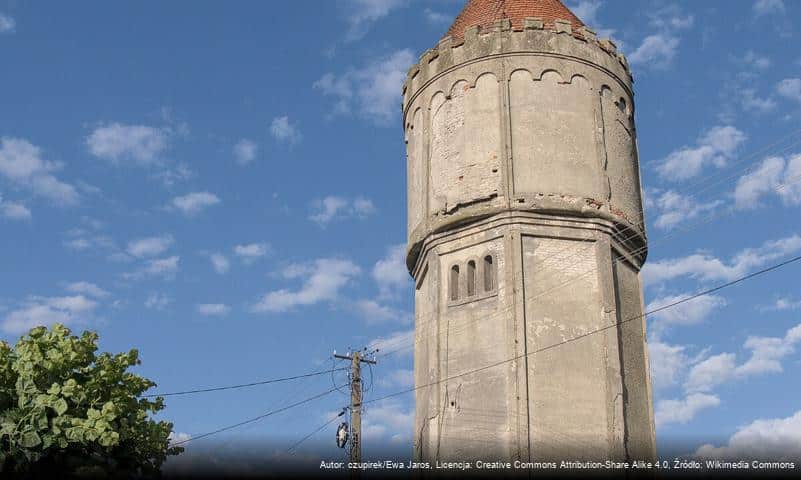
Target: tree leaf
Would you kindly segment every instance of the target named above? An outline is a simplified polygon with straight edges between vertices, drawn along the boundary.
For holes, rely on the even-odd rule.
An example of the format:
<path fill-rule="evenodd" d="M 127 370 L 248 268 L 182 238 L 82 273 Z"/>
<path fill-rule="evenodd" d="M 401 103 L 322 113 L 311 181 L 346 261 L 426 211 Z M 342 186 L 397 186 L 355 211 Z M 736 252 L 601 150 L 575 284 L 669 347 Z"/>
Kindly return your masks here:
<path fill-rule="evenodd" d="M 40 444 L 41 440 L 39 436 L 36 432 L 27 432 L 21 436 L 20 445 L 25 448 L 31 448 L 36 446 Z"/>
<path fill-rule="evenodd" d="M 59 415 L 63 415 L 68 409 L 68 405 L 66 401 L 62 398 L 60 398 L 53 404 L 53 408 L 56 412 Z"/>
<path fill-rule="evenodd" d="M 102 434 L 99 439 L 100 446 L 108 447 L 114 445 L 118 442 L 119 438 L 119 434 L 117 432 L 109 431 Z"/>

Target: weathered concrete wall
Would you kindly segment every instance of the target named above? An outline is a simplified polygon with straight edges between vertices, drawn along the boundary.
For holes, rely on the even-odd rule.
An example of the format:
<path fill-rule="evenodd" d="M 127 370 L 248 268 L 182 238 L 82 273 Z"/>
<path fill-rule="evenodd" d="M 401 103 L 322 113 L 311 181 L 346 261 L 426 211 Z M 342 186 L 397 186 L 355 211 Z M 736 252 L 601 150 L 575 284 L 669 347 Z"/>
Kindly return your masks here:
<path fill-rule="evenodd" d="M 404 119 L 409 170 L 409 267 L 413 266 L 422 241 L 428 233 L 508 209 L 566 212 L 612 219 L 631 232 L 639 232 L 637 242 L 644 246 L 639 174 L 634 127 L 631 80 L 624 58 L 615 52 L 612 43 L 596 42 L 590 33 L 580 39 L 568 31 L 561 34 L 538 30 L 534 25 L 521 33 L 500 29 L 487 33 L 469 32 L 462 45 L 453 45 L 447 38 L 435 49 L 425 53 L 411 70 L 404 91 Z"/>
<path fill-rule="evenodd" d="M 415 375 L 418 387 L 416 419 L 415 456 L 424 459 L 502 458 L 511 459 L 599 459 L 652 458 L 654 453 L 653 420 L 643 319 L 639 318 L 642 304 L 637 270 L 615 253 L 625 248 L 614 240 L 614 225 L 609 221 L 509 212 L 430 236 L 425 243 L 416 293 Z M 484 257 L 492 256 L 494 273 L 489 289 L 483 286 Z M 476 264 L 474 288 L 468 288 L 471 261 Z M 635 320 L 617 325 L 621 318 Z"/>
<path fill-rule="evenodd" d="M 620 319 L 642 314 L 642 300 L 638 274 L 646 252 L 630 75 L 624 58 L 616 53 L 611 43 L 596 41 L 589 30 L 549 32 L 530 19 L 524 31 L 514 32 L 501 23 L 492 32 L 467 31 L 463 45 L 454 45 L 447 38 L 411 69 L 404 91 L 404 123 L 408 162 L 408 264 L 415 279 L 415 378 L 416 386 L 415 457 L 426 460 L 480 458 L 535 460 L 551 458 L 650 458 L 654 452 L 653 417 L 644 320 L 615 325 Z"/>
<path fill-rule="evenodd" d="M 529 70 L 520 68 L 512 73 L 509 85 L 514 191 L 521 194 L 545 192 L 600 199 L 605 199 L 603 166 L 599 158 L 600 151 L 595 118 L 597 99 L 585 78 L 577 75 L 565 80 L 556 70 L 543 71 L 539 78 L 533 79 Z"/>
<path fill-rule="evenodd" d="M 477 79 L 473 88 L 464 79 L 454 83 L 447 96 L 439 91 L 432 98 L 430 108 L 431 128 L 430 141 L 429 176 L 430 182 L 428 216 L 446 215 L 470 202 L 490 199 L 497 196 L 501 188 L 500 177 L 501 133 L 500 98 L 499 83 L 495 75 L 488 73 Z"/>
<path fill-rule="evenodd" d="M 604 332 L 593 336 L 533 355 L 529 362 L 529 401 L 531 406 L 532 446 L 535 457 L 540 459 L 567 458 L 585 458 L 594 459 L 611 457 L 613 445 L 609 440 L 609 432 L 617 427 L 606 413 L 611 399 L 607 391 L 607 367 L 610 362 L 617 363 L 619 359 L 614 356 L 610 359 L 607 347 L 607 334 Z M 609 324 L 603 313 L 602 297 L 596 250 L 594 242 L 525 236 L 523 240 L 523 264 L 525 283 L 527 344 L 531 352 L 601 328 Z M 570 251 L 570 261 L 554 261 L 552 257 L 565 251 Z M 569 288 L 559 288 L 566 280 L 573 280 Z"/>
<path fill-rule="evenodd" d="M 614 275 L 616 287 L 617 320 L 621 325 L 617 330 L 619 338 L 622 370 L 626 444 L 630 456 L 634 458 L 655 458 L 655 431 L 650 427 L 654 424 L 651 384 L 647 348 L 646 327 L 640 281 L 636 268 L 617 254 L 613 254 Z"/>

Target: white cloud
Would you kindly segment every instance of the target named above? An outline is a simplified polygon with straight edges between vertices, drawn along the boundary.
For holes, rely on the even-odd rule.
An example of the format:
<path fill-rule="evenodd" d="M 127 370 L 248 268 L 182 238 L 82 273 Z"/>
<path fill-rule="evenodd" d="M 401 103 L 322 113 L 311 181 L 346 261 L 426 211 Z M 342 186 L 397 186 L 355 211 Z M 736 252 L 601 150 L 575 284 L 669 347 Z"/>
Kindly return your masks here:
<path fill-rule="evenodd" d="M 786 297 L 780 297 L 775 300 L 773 304 L 765 307 L 760 308 L 761 311 L 789 311 L 801 309 L 801 299 L 797 300 L 792 298 Z"/>
<path fill-rule="evenodd" d="M 172 187 L 176 184 L 187 180 L 195 175 L 186 163 L 180 163 L 174 166 L 166 168 L 152 175 L 152 177 L 162 182 L 165 187 Z"/>
<path fill-rule="evenodd" d="M 18 202 L 13 202 L 5 201 L 0 194 L 0 217 L 13 220 L 30 220 L 32 216 L 31 210 L 23 204 Z"/>
<path fill-rule="evenodd" d="M 190 216 L 196 215 L 208 207 L 219 204 L 221 201 L 215 194 L 205 191 L 201 192 L 193 192 L 183 196 L 176 197 L 171 200 L 170 207 L 178 210 L 185 215 Z"/>
<path fill-rule="evenodd" d="M 215 271 L 219 274 L 223 274 L 227 273 L 230 269 L 230 262 L 227 257 L 219 253 L 215 253 L 210 256 L 210 260 Z"/>
<path fill-rule="evenodd" d="M 350 261 L 333 258 L 320 258 L 309 264 L 297 265 L 291 265 L 282 273 L 285 278 L 297 278 L 301 276 L 305 277 L 302 286 L 296 290 L 281 289 L 267 293 L 251 308 L 255 312 L 284 312 L 299 306 L 313 305 L 322 302 L 336 301 L 340 295 L 340 290 L 361 273 L 359 267 Z M 300 274 L 301 270 L 305 274 Z"/>
<path fill-rule="evenodd" d="M 68 248 L 74 250 L 81 251 L 89 249 L 92 245 L 91 241 L 86 238 L 75 238 L 71 239 L 65 240 L 64 245 Z"/>
<path fill-rule="evenodd" d="M 164 279 L 172 279 L 179 270 L 180 256 L 174 255 L 169 257 L 157 259 L 150 259 L 142 266 L 135 271 L 123 274 L 123 278 L 133 280 L 138 280 L 147 277 L 161 277 Z"/>
<path fill-rule="evenodd" d="M 349 26 L 346 36 L 346 41 L 353 41 L 358 40 L 365 36 L 374 23 L 390 14 L 391 11 L 407 4 L 408 0 L 347 0 L 343 2 L 345 16 Z"/>
<path fill-rule="evenodd" d="M 227 315 L 230 311 L 230 307 L 224 304 L 197 304 L 197 312 L 202 315 L 207 316 L 223 316 Z"/>
<path fill-rule="evenodd" d="M 353 306 L 356 311 L 366 320 L 368 324 L 372 324 L 384 322 L 399 322 L 406 323 L 411 321 L 411 315 L 407 312 L 380 303 L 374 300 L 367 299 L 363 299 L 355 302 Z"/>
<path fill-rule="evenodd" d="M 167 250 L 172 245 L 174 240 L 172 236 L 173 235 L 165 234 L 164 235 L 142 238 L 130 241 L 127 246 L 127 253 L 138 258 L 158 256 Z"/>
<path fill-rule="evenodd" d="M 647 36 L 642 42 L 627 58 L 631 65 L 641 65 L 648 66 L 659 69 L 667 68 L 673 60 L 676 54 L 680 41 L 677 37 L 660 33 Z"/>
<path fill-rule="evenodd" d="M 143 272 L 149 275 L 157 276 L 170 277 L 174 275 L 178 270 L 180 257 L 178 256 L 172 256 L 166 258 L 151 260 L 148 262 Z"/>
<path fill-rule="evenodd" d="M 685 372 L 692 359 L 687 356 L 685 346 L 668 344 L 657 340 L 652 340 L 648 342 L 648 349 L 651 378 L 653 386 L 655 390 L 661 390 L 677 384 L 680 378 Z"/>
<path fill-rule="evenodd" d="M 144 304 L 146 308 L 150 309 L 159 310 L 163 310 L 167 307 L 172 303 L 173 303 L 173 299 L 167 295 L 163 293 L 150 293 L 146 299 Z"/>
<path fill-rule="evenodd" d="M 252 162 L 255 158 L 258 151 L 258 145 L 256 142 L 246 139 L 241 139 L 233 146 L 233 152 L 237 163 L 241 165 L 246 165 Z"/>
<path fill-rule="evenodd" d="M 168 148 L 170 132 L 167 128 L 138 125 L 127 125 L 116 122 L 98 127 L 86 138 L 86 144 L 91 154 L 97 157 L 117 164 L 128 163 L 140 166 L 146 166 L 160 163 L 160 155 Z"/>
<path fill-rule="evenodd" d="M 801 78 L 787 78 L 789 79 L 784 79 L 777 84 L 776 89 L 777 93 L 782 96 L 791 100 L 801 102 Z"/>
<path fill-rule="evenodd" d="M 403 292 L 411 286 L 412 282 L 406 266 L 406 251 L 405 244 L 398 244 L 388 248 L 385 257 L 376 262 L 372 271 L 372 275 L 379 288 L 379 293 L 382 298 L 387 298 L 394 297 Z"/>
<path fill-rule="evenodd" d="M 393 352 L 398 355 L 409 355 L 413 352 L 414 346 L 414 329 L 395 332 L 387 336 L 377 338 L 369 342 L 368 346 L 368 350 L 378 350 L 379 355 L 387 354 Z"/>
<path fill-rule="evenodd" d="M 356 111 L 361 116 L 379 125 L 389 125 L 399 114 L 399 107 L 401 100 L 401 89 L 409 67 L 416 61 L 411 49 L 403 49 L 372 61 L 359 69 L 350 69 L 339 76 L 329 72 L 313 84 L 313 88 L 318 89 L 325 95 L 336 99 L 333 115 L 345 115 Z"/>
<path fill-rule="evenodd" d="M 671 229 L 679 223 L 691 220 L 701 215 L 713 211 L 724 202 L 720 200 L 708 202 L 703 202 L 697 201 L 692 195 L 684 195 L 672 190 L 653 194 L 649 196 L 649 206 L 658 212 L 654 225 L 658 228 L 665 230 Z"/>
<path fill-rule="evenodd" d="M 759 70 L 766 70 L 772 66 L 772 61 L 769 57 L 762 55 L 758 54 L 752 50 L 747 50 L 743 57 L 739 58 L 739 62 L 744 66 Z"/>
<path fill-rule="evenodd" d="M 783 0 L 758 0 L 754 3 L 753 8 L 754 12 L 759 16 L 784 13 L 785 7 Z"/>
<path fill-rule="evenodd" d="M 702 445 L 695 453 L 696 457 L 739 460 L 746 458 L 751 459 L 798 460 L 801 456 L 801 409 L 788 418 L 766 419 L 760 419 L 738 429 L 729 439 L 726 445 L 718 447 L 708 444 Z"/>
<path fill-rule="evenodd" d="M 83 295 L 55 297 L 42 297 L 32 296 L 19 307 L 6 315 L 2 323 L 2 330 L 9 334 L 21 334 L 36 326 L 49 326 L 55 323 L 70 324 L 88 320 L 92 317 L 99 304 Z"/>
<path fill-rule="evenodd" d="M 51 173 L 62 168 L 59 164 L 42 160 L 40 148 L 23 139 L 8 137 L 1 137 L 0 142 L 0 174 L 16 185 L 27 188 L 37 195 L 62 205 L 73 205 L 79 202 L 79 195 L 75 187 L 58 179 Z"/>
<path fill-rule="evenodd" d="M 390 388 L 392 387 L 397 388 L 408 388 L 414 386 L 414 372 L 410 369 L 397 369 L 389 372 L 379 378 L 379 385 Z"/>
<path fill-rule="evenodd" d="M 693 419 L 697 413 L 705 409 L 716 407 L 720 404 L 720 400 L 717 396 L 703 393 L 694 393 L 687 396 L 683 399 L 668 399 L 657 401 L 655 408 L 655 422 L 657 426 L 660 426 L 672 423 L 686 423 Z"/>
<path fill-rule="evenodd" d="M 110 293 L 93 283 L 83 281 L 67 283 L 64 288 L 68 291 L 72 293 L 84 294 L 96 298 L 103 298 L 108 297 Z"/>
<path fill-rule="evenodd" d="M 706 295 L 658 312 L 648 316 L 653 318 L 655 322 L 653 327 L 657 333 L 668 327 L 677 325 L 686 326 L 700 324 L 713 310 L 725 306 L 726 302 L 724 298 L 716 295 Z M 690 296 L 690 294 L 680 294 L 678 295 L 670 295 L 657 298 L 650 302 L 645 309 L 648 311 L 652 311 L 660 307 L 670 305 Z"/>
<path fill-rule="evenodd" d="M 649 15 L 649 25 L 657 30 L 657 32 L 646 36 L 637 48 L 626 56 L 633 66 L 641 66 L 645 68 L 664 69 L 670 67 L 678 51 L 680 43 L 680 32 L 692 27 L 694 23 L 694 16 L 687 14 L 685 15 L 677 5 L 667 5 L 667 6 L 654 10 Z"/>
<path fill-rule="evenodd" d="M 743 132 L 732 126 L 716 126 L 704 133 L 698 140 L 695 147 L 686 146 L 671 153 L 661 161 L 656 170 L 662 177 L 673 181 L 684 180 L 696 176 L 708 165 L 713 165 L 719 168 L 724 166 L 733 157 L 737 150 L 746 141 L 746 136 Z"/>
<path fill-rule="evenodd" d="M 247 264 L 252 263 L 258 259 L 264 257 L 272 251 L 271 245 L 267 243 L 252 243 L 248 244 L 236 245 L 233 250 L 235 255 Z"/>
<path fill-rule="evenodd" d="M 448 15 L 440 12 L 434 11 L 429 8 L 426 8 L 423 13 L 426 20 L 430 23 L 436 25 L 446 25 L 453 19 Z"/>
<path fill-rule="evenodd" d="M 351 207 L 352 215 L 359 218 L 364 218 L 376 212 L 376 209 L 372 201 L 372 200 L 362 197 L 356 197 L 352 202 Z"/>
<path fill-rule="evenodd" d="M 603 27 L 598 17 L 598 13 L 604 2 L 597 0 L 582 0 L 577 3 L 573 3 L 568 5 L 571 11 L 586 25 L 595 31 L 599 38 L 607 38 L 614 37 L 617 30 Z M 619 49 L 623 50 L 625 46 L 621 40 L 615 38 L 615 42 Z"/>
<path fill-rule="evenodd" d="M 321 200 L 315 201 L 313 204 L 313 208 L 318 211 L 308 217 L 319 224 L 323 225 L 329 222 L 341 211 L 345 210 L 349 203 L 348 200 L 341 197 L 329 196 Z"/>
<path fill-rule="evenodd" d="M 577 3 L 574 3 L 569 6 L 570 10 L 584 23 L 592 27 L 598 23 L 597 14 L 603 3 L 599 0 L 582 0 Z"/>
<path fill-rule="evenodd" d="M 736 369 L 736 354 L 724 352 L 716 355 L 711 356 L 693 366 L 688 375 L 688 378 L 684 386 L 686 390 L 698 392 L 707 392 L 719 385 L 729 382 L 732 378 Z"/>
<path fill-rule="evenodd" d="M 327 196 L 327 197 L 313 201 L 311 205 L 312 211 L 308 218 L 323 227 L 335 219 L 356 218 L 362 219 L 375 213 L 376 209 L 371 200 L 363 197 L 357 197 L 352 200 L 344 197 L 334 196 Z"/>
<path fill-rule="evenodd" d="M 785 205 L 801 205 L 801 154 L 797 154 L 788 159 L 782 180 L 782 184 L 775 189 L 778 193 Z"/>
<path fill-rule="evenodd" d="M 15 19 L 5 14 L 0 13 L 0 34 L 7 34 L 14 33 L 16 26 Z"/>
<path fill-rule="evenodd" d="M 298 128 L 290 122 L 287 116 L 273 118 L 270 128 L 271 135 L 277 140 L 291 144 L 297 143 L 302 139 L 302 135 Z"/>
<path fill-rule="evenodd" d="M 725 352 L 710 357 L 694 365 L 690 371 L 684 386 L 687 391 L 696 392 L 704 392 L 709 391 L 719 385 L 735 380 L 740 380 L 753 376 L 768 373 L 779 373 L 783 371 L 781 361 L 786 357 L 794 353 L 796 345 L 801 341 L 801 323 L 787 331 L 784 337 L 771 337 L 749 336 L 744 343 L 744 348 L 750 351 L 750 356 L 746 361 L 738 365 L 735 354 Z"/>
<path fill-rule="evenodd" d="M 765 159 L 759 167 L 754 171 L 742 176 L 738 181 L 734 194 L 737 207 L 741 209 L 756 208 L 759 204 L 759 199 L 766 194 L 774 190 L 780 183 L 784 169 L 785 163 L 783 158 L 779 157 L 770 157 Z"/>
<path fill-rule="evenodd" d="M 650 25 L 663 31 L 670 30 L 672 31 L 690 29 L 694 24 L 694 16 L 690 14 L 684 14 L 680 7 L 675 4 L 670 4 L 652 11 L 649 15 L 649 23 Z"/>
<path fill-rule="evenodd" d="M 772 261 L 801 250 L 801 236 L 795 235 L 781 239 L 768 241 L 757 248 L 748 248 L 740 251 L 727 263 L 706 253 L 698 253 L 683 257 L 647 263 L 642 272 L 645 283 L 649 286 L 680 277 L 688 277 L 704 281 L 731 280 L 744 275 L 753 269 L 764 265 Z"/>
<path fill-rule="evenodd" d="M 741 100 L 742 108 L 747 112 L 761 114 L 773 111 L 777 106 L 776 101 L 771 98 L 763 98 L 757 97 L 755 89 L 750 88 L 746 88 L 741 90 Z"/>
<path fill-rule="evenodd" d="M 412 438 L 414 415 L 414 408 L 397 400 L 386 400 L 366 406 L 363 417 L 363 437 L 368 441 L 387 443 L 410 443 Z"/>
<path fill-rule="evenodd" d="M 66 238 L 63 243 L 66 248 L 76 251 L 88 251 L 95 254 L 105 253 L 108 259 L 115 262 L 128 262 L 134 259 L 121 249 L 111 237 L 81 228 L 75 228 L 66 232 Z M 95 223 L 90 221 L 90 226 L 93 230 L 97 230 L 101 227 Z"/>

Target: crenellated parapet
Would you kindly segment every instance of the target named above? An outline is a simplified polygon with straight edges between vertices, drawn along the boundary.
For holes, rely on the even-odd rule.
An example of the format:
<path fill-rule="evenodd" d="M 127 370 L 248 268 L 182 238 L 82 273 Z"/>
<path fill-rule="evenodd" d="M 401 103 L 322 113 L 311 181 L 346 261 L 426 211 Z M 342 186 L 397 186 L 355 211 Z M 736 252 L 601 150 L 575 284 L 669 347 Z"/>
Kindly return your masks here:
<path fill-rule="evenodd" d="M 509 19 L 496 21 L 492 27 L 482 30 L 477 26 L 470 27 L 465 32 L 464 38 L 458 40 L 446 35 L 437 46 L 424 52 L 420 57 L 418 63 L 409 68 L 403 87 L 403 108 L 404 114 L 415 93 L 438 76 L 457 66 L 481 59 L 490 58 L 494 55 L 513 54 L 517 52 L 529 54 L 534 53 L 575 58 L 590 62 L 599 68 L 605 69 L 620 82 L 621 86 L 631 94 L 632 75 L 626 57 L 617 51 L 616 45 L 609 39 L 597 39 L 595 32 L 587 27 L 574 28 L 568 20 L 556 20 L 554 29 L 546 29 L 543 20 L 538 18 L 525 18 L 522 30 L 513 30 Z"/>

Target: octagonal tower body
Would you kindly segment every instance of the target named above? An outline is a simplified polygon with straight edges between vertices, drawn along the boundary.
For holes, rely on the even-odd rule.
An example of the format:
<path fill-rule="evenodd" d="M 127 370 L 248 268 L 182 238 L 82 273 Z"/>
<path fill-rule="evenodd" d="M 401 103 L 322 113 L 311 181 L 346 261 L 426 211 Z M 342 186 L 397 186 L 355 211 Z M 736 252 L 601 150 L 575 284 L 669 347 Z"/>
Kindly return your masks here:
<path fill-rule="evenodd" d="M 513 460 L 556 459 L 647 459 L 655 457 L 653 409 L 639 271 L 647 255 L 633 109 L 632 77 L 625 59 L 610 40 L 600 40 L 557 0 L 472 0 L 444 39 L 410 68 L 403 92 L 403 112 L 408 168 L 408 267 L 415 280 L 415 362 L 416 406 L 414 445 L 416 459 L 431 460 L 493 458 Z"/>

